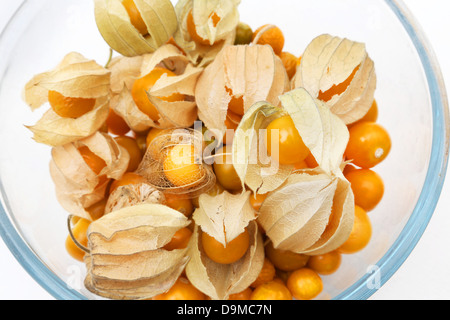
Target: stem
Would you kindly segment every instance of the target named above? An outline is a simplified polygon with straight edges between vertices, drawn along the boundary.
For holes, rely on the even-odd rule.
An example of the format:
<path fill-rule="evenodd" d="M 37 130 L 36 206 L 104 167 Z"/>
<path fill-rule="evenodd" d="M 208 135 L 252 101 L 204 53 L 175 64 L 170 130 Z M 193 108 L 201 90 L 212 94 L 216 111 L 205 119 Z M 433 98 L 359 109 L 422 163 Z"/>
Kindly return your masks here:
<path fill-rule="evenodd" d="M 113 51 L 110 47 L 109 52 L 110 50 L 109 58 L 105 66 L 105 68 L 108 68 L 112 60 L 113 55 Z"/>

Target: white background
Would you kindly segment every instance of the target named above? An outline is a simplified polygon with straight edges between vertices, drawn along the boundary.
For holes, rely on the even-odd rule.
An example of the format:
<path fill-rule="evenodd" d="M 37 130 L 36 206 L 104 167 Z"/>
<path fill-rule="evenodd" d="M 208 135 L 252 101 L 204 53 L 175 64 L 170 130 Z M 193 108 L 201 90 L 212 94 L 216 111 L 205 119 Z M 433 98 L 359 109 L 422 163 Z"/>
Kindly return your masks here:
<path fill-rule="evenodd" d="M 371 299 L 397 299 L 421 300 L 430 299 L 450 299 L 450 254 L 448 249 L 450 245 L 450 187 L 450 178 L 447 178 L 435 213 L 429 225 L 419 243 L 407 260 L 389 281 L 373 295 Z M 450 41 L 448 35 L 450 31 L 450 20 L 448 16 L 450 9 L 450 0 L 404 0 L 424 30 L 438 58 L 446 82 L 450 87 Z M 54 299 L 29 276 L 11 254 L 2 240 L 0 240 L 0 300 L 49 300 Z M 0 0 L 0 32 L 21 2 L 17 0 Z"/>

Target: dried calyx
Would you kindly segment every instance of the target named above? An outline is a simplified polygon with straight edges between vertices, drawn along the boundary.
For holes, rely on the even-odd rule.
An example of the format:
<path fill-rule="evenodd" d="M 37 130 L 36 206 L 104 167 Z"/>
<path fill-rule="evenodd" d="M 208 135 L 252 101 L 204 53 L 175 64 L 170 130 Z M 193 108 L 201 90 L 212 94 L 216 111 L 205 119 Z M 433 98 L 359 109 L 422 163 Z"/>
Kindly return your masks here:
<path fill-rule="evenodd" d="M 175 7 L 179 22 L 179 27 L 174 36 L 175 41 L 184 51 L 190 60 L 196 65 L 201 66 L 205 66 L 212 62 L 216 56 L 225 46 L 234 44 L 236 33 L 236 28 L 239 22 L 239 16 L 238 7 L 241 0 L 232 0 L 226 1 L 214 0 L 210 1 L 194 0 L 180 0 Z"/>
<path fill-rule="evenodd" d="M 164 246 L 169 243 L 177 231 L 188 226 L 189 222 L 185 216 L 179 212 L 159 204 L 141 204 L 112 212 L 91 224 L 88 230 L 88 253 L 85 257 L 87 272 L 85 283 L 86 288 L 96 294 L 107 298 L 121 300 L 136 300 L 149 299 L 170 289 L 181 274 L 189 260 L 186 249 L 165 250 Z"/>
<path fill-rule="evenodd" d="M 61 205 L 71 214 L 88 220 L 92 220 L 88 208 L 104 199 L 106 190 L 108 186 L 110 179 L 120 179 L 127 169 L 130 157 L 127 151 L 116 143 L 109 135 L 101 133 L 95 133 L 94 135 L 76 142 L 53 148 L 52 151 L 52 159 L 50 163 L 50 172 L 55 185 L 56 196 Z"/>
<path fill-rule="evenodd" d="M 178 23 L 174 8 L 170 0 L 95 0 L 95 17 L 98 28 L 104 39 L 112 49 L 124 56 L 132 57 L 154 52 L 171 38 L 177 29 Z"/>
<path fill-rule="evenodd" d="M 313 97 L 324 101 L 334 114 L 338 115 L 346 124 L 354 123 L 363 117 L 369 110 L 373 102 L 377 81 L 374 63 L 370 58 L 366 50 L 365 44 L 324 34 L 314 39 L 305 50 L 302 59 L 292 83 L 293 88 L 305 88 Z"/>
<path fill-rule="evenodd" d="M 111 74 L 111 88 L 113 93 L 111 104 L 112 109 L 125 120 L 131 129 L 138 132 L 145 131 L 152 127 L 165 128 L 179 128 L 192 126 L 197 117 L 197 108 L 194 100 L 195 88 L 198 79 L 203 69 L 194 67 L 182 53 L 179 49 L 172 45 L 163 45 L 155 53 L 131 58 L 122 57 L 114 60 L 110 66 Z"/>
<path fill-rule="evenodd" d="M 92 60 L 87 59 L 78 53 L 69 53 L 55 69 L 35 76 L 25 86 L 23 97 L 32 110 L 39 108 L 48 102 L 51 95 L 57 96 L 58 101 L 65 103 L 69 100 L 85 99 L 93 102 L 92 107 L 84 114 L 74 117 L 64 117 L 55 112 L 54 108 L 50 108 L 34 126 L 27 127 L 32 131 L 37 142 L 53 146 L 59 146 L 85 138 L 97 132 L 107 119 L 109 111 L 109 100 L 110 72 Z"/>
<path fill-rule="evenodd" d="M 275 55 L 270 47 L 258 45 L 247 46 L 227 46 L 206 69 L 199 79 L 195 94 L 199 118 L 209 130 L 217 130 L 224 133 L 227 128 L 226 124 L 227 114 L 234 114 L 241 118 L 249 110 L 252 105 L 260 101 L 266 101 L 276 106 L 280 103 L 278 97 L 289 90 L 290 83 L 285 69 L 280 59 Z"/>

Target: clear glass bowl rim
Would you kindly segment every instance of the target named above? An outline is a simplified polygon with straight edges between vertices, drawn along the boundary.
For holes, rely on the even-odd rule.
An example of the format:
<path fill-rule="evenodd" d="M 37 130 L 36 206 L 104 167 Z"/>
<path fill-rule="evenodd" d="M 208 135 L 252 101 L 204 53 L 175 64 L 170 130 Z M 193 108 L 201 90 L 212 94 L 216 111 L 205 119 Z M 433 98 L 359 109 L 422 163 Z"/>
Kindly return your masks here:
<path fill-rule="evenodd" d="M 415 247 L 426 228 L 434 212 L 441 193 L 447 169 L 449 145 L 450 122 L 447 95 L 445 86 L 438 62 L 423 32 L 402 0 L 384 0 L 402 24 L 410 37 L 420 57 L 426 75 L 432 105 L 433 125 L 433 132 L 431 156 L 427 174 L 421 194 L 411 216 L 399 236 L 391 247 L 377 263 L 378 268 L 376 272 L 371 274 L 368 273 L 336 297 L 335 300 L 364 300 L 370 298 L 376 290 L 385 284 L 405 261 Z M 2 206 L 0 206 L 0 235 L 11 252 L 17 260 L 36 282 L 40 285 L 57 300 L 86 300 L 84 296 L 71 288 L 47 267 L 36 255 L 19 234 Z M 29 1 L 24 0 L 9 22 L 0 36 L 0 49 L 6 34 L 14 29 L 15 19 L 26 6 Z M 380 286 L 375 287 L 366 285 L 375 277 L 380 280 Z"/>

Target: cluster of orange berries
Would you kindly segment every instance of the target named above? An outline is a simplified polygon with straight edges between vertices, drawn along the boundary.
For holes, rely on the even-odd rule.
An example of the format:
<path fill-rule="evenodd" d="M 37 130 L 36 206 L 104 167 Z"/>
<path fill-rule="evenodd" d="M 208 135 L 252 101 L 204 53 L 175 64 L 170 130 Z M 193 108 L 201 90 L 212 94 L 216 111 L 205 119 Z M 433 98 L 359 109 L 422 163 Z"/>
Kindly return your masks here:
<path fill-rule="evenodd" d="M 371 227 L 367 212 L 373 210 L 380 201 L 384 192 L 383 180 L 371 169 L 384 160 L 390 151 L 391 143 L 388 133 L 377 123 L 378 109 L 375 101 L 372 108 L 364 118 L 349 127 L 350 139 L 344 157 L 355 165 L 347 165 L 344 171 L 345 176 L 351 184 L 356 204 L 354 228 L 350 237 L 338 250 L 320 256 L 308 256 L 274 248 L 270 242 L 266 245 L 264 265 L 256 281 L 244 291 L 230 296 L 230 300 L 288 300 L 292 299 L 309 300 L 318 296 L 323 290 L 321 275 L 329 275 L 337 271 L 341 263 L 341 254 L 355 253 L 363 249 L 371 239 Z M 146 180 L 134 172 L 139 165 L 148 147 L 165 130 L 154 128 L 144 133 L 133 132 L 122 118 L 111 110 L 103 130 L 115 136 L 117 143 L 128 151 L 131 158 L 127 172 L 120 180 L 112 181 L 106 193 L 110 193 L 120 186 L 141 183 Z M 286 116 L 275 120 L 267 127 L 268 135 L 274 130 L 280 131 L 278 160 L 280 164 L 294 165 L 296 169 L 315 168 L 317 163 L 309 150 L 304 144 L 290 117 Z M 249 235 L 246 231 L 225 246 L 204 232 L 201 239 L 205 252 L 210 259 L 218 263 L 229 264 L 239 260 L 249 248 Z M 287 52 L 283 52 L 284 38 L 280 29 L 276 27 L 268 29 L 263 34 L 259 34 L 264 26 L 253 32 L 247 33 L 247 40 L 240 38 L 239 42 L 251 42 L 258 35 L 258 43 L 271 45 L 284 64 L 288 75 L 292 78 L 302 58 Z M 217 185 L 207 193 L 216 195 L 226 190 L 232 193 L 241 191 L 242 185 L 230 160 L 231 152 L 224 141 L 224 146 L 216 152 L 223 155 L 223 161 L 214 163 L 213 168 L 217 178 Z M 161 68 L 157 68 L 148 75 L 136 81 L 132 90 L 134 100 L 139 109 L 155 121 L 159 118 L 158 112 L 148 99 L 146 93 L 162 75 L 173 76 L 171 71 Z M 88 99 L 67 98 L 51 92 L 48 99 L 55 112 L 64 117 L 78 117 L 92 109 L 94 103 Z M 191 284 L 183 275 L 167 293 L 157 296 L 154 300 L 200 300 L 209 298 Z M 167 205 L 190 218 L 198 204 L 198 199 L 189 199 L 171 194 L 166 194 Z M 243 98 L 230 101 L 226 124 L 229 129 L 236 129 L 243 115 Z M 177 232 L 170 243 L 165 246 L 166 250 L 186 248 L 192 235 L 192 228 L 186 227 Z M 75 219 L 72 235 L 82 246 L 87 246 L 87 239 L 86 235 L 90 222 L 83 219 Z M 88 165 L 98 174 L 106 166 L 105 162 L 85 147 L 80 152 Z M 76 259 L 82 261 L 84 254 L 69 235 L 66 242 L 67 251 Z M 177 176 L 186 174 L 186 167 L 177 168 L 174 161 L 167 163 L 172 177 L 168 176 L 172 183 L 177 184 Z M 133 23 L 137 28 L 142 25 L 139 20 L 139 12 L 133 9 L 134 1 L 124 1 Z M 106 199 L 87 209 L 95 220 L 101 217 L 105 209 Z M 250 196 L 250 202 L 256 212 L 258 212 L 266 195 Z M 193 40 L 206 45 L 196 32 L 194 23 L 188 19 L 188 30 Z M 163 99 L 170 101 L 183 100 L 182 96 L 176 94 Z M 268 150 L 271 150 L 271 140 L 268 136 L 266 142 Z M 195 165 L 192 160 L 192 167 L 188 170 L 195 173 Z M 246 30 L 237 30 L 245 34 Z M 341 90 L 337 87 L 333 90 Z"/>

